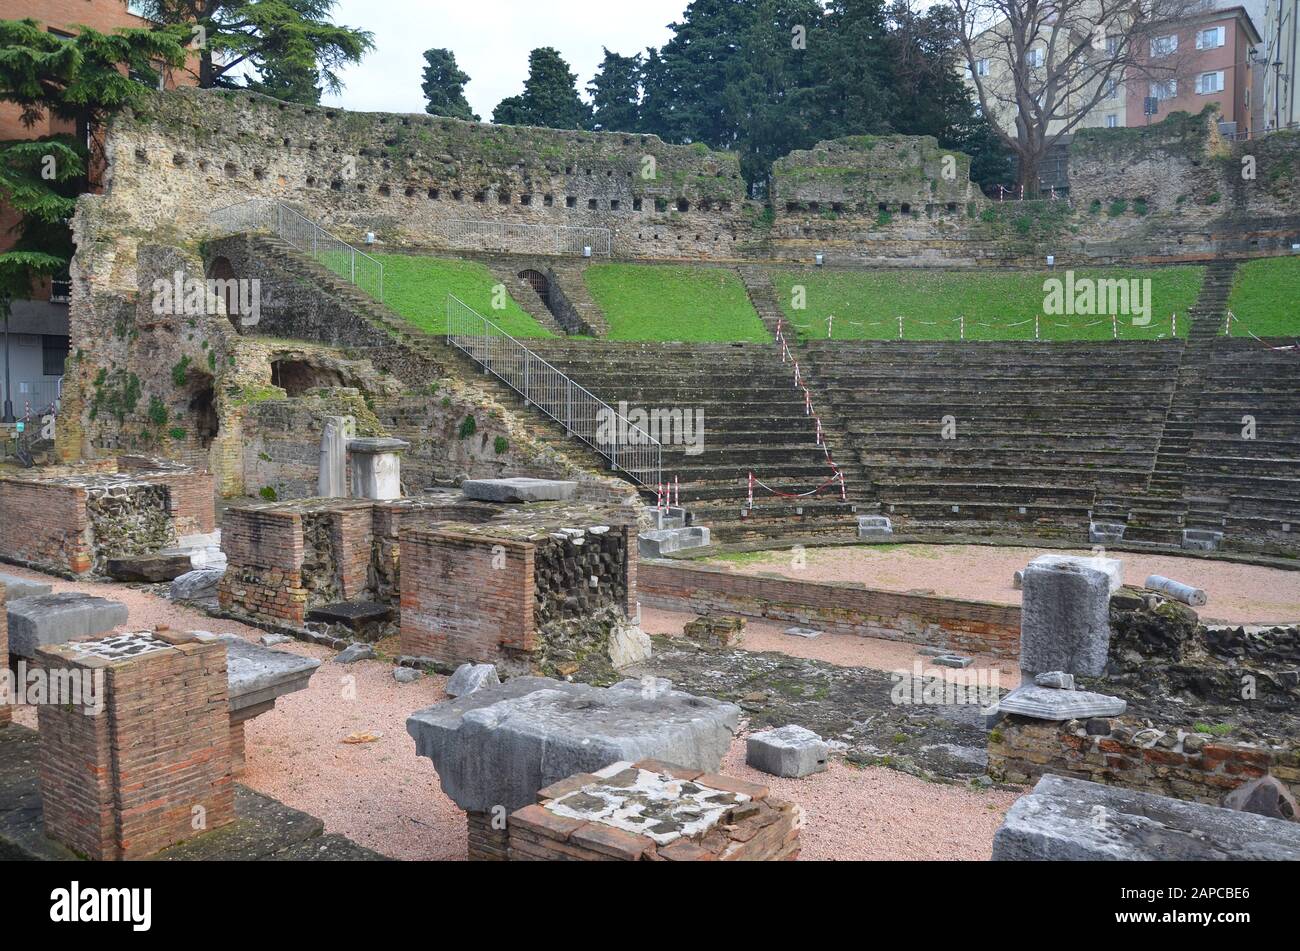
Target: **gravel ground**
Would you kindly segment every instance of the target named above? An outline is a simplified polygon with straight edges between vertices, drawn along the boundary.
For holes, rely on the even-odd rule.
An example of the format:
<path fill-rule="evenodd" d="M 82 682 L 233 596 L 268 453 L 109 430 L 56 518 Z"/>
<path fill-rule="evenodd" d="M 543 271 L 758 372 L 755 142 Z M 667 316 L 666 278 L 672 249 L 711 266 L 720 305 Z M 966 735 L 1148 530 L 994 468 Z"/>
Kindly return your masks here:
<path fill-rule="evenodd" d="M 332 650 L 294 641 L 279 648 L 325 661 L 307 690 L 281 698 L 274 709 L 246 726 L 247 762 L 244 784 L 324 819 L 327 831 L 343 834 L 365 846 L 400 859 L 463 859 L 466 847 L 464 815 L 442 794 L 431 762 L 415 756 L 404 722 L 410 712 L 443 699 L 446 678 L 429 674 L 410 686 L 395 683 L 389 663 L 367 660 L 344 668 L 329 662 Z M 801 780 L 777 779 L 744 766 L 744 736 L 735 739 L 722 769 L 728 774 L 769 785 L 775 794 L 798 802 L 806 812 L 804 859 L 988 859 L 994 834 L 1016 793 L 931 783 L 884 767 L 855 768 L 836 762 L 826 772 Z M 263 633 L 254 628 L 205 616 L 139 588 L 116 584 L 69 582 L 6 566 L 4 571 L 49 581 L 57 591 L 77 590 L 117 599 L 128 605 L 134 630 L 165 624 L 180 630 L 207 630 L 255 639 Z M 809 642 L 780 634 L 777 626 L 751 621 L 746 646 L 756 650 L 780 649 L 846 666 L 908 667 L 916 655 L 907 645 L 830 635 Z M 666 612 L 644 612 L 647 629 L 669 634 L 689 617 Z M 15 720 L 34 728 L 35 710 L 19 707 Z M 343 741 L 356 732 L 375 734 L 374 742 L 350 744 Z"/>
<path fill-rule="evenodd" d="M 948 597 L 1019 605 L 1021 593 L 1012 587 L 1012 576 L 1038 554 L 1092 554 L 1088 549 L 1068 552 L 1046 549 L 961 545 L 841 546 L 803 550 L 804 567 L 798 567 L 790 550 L 709 559 L 705 563 L 743 573 L 773 572 L 797 580 L 819 582 L 855 582 L 887 591 L 925 593 Z M 1209 605 L 1199 610 L 1203 622 L 1234 624 L 1288 624 L 1300 621 L 1300 572 L 1192 558 L 1117 552 L 1112 554 L 1122 560 L 1126 583 L 1141 585 L 1149 575 L 1158 574 L 1203 588 L 1209 596 Z"/>

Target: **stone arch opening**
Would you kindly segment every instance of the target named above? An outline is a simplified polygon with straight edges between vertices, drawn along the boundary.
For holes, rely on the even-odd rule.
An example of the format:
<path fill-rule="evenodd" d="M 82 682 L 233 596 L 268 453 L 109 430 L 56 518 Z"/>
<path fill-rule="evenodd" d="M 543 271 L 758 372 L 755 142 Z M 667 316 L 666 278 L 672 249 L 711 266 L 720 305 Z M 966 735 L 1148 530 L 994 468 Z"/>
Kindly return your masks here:
<path fill-rule="evenodd" d="M 196 443 L 204 450 L 209 449 L 220 432 L 220 418 L 216 405 L 214 378 L 206 372 L 190 370 L 190 384 L 192 391 L 188 406 L 193 433 Z"/>
<path fill-rule="evenodd" d="M 319 366 L 299 357 L 284 356 L 271 360 L 272 384 L 285 390 L 288 396 L 292 398 L 300 397 L 314 390 L 325 388 L 336 388 L 350 385 L 341 372 L 335 369 Z"/>
<path fill-rule="evenodd" d="M 242 317 L 238 279 L 231 262 L 226 256 L 216 256 L 207 268 L 207 277 L 216 296 L 223 301 L 227 318 L 237 331 L 242 332 L 241 321 Z"/>
<path fill-rule="evenodd" d="M 527 282 L 543 301 L 548 301 L 550 293 L 550 283 L 546 275 L 534 269 L 526 269 L 518 274 L 519 278 Z"/>

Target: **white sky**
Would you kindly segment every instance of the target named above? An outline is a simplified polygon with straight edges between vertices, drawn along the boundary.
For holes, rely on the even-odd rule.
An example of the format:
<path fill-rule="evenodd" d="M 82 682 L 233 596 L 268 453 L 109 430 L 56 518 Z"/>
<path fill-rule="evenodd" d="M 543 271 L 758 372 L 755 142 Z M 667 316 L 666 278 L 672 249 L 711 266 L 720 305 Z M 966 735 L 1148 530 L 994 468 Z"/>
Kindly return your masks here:
<path fill-rule="evenodd" d="M 421 86 L 425 49 L 443 47 L 453 50 L 461 69 L 472 77 L 465 90 L 473 110 L 486 122 L 499 100 L 522 91 L 530 50 L 549 45 L 559 50 L 578 77 L 578 88 L 583 94 L 603 56 L 602 45 L 627 56 L 651 46 L 662 46 L 670 36 L 667 24 L 679 19 L 689 0 L 340 0 L 334 10 L 334 22 L 374 33 L 376 49 L 359 64 L 340 73 L 346 87 L 340 97 L 325 96 L 322 101 L 358 111 L 422 112 L 425 104 Z"/>

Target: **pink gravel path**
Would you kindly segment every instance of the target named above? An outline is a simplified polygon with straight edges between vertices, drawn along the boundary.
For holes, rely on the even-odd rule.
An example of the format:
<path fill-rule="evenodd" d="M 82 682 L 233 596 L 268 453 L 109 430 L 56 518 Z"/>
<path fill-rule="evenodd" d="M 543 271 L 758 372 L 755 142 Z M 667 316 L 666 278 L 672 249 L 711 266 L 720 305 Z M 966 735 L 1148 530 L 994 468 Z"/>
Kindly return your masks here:
<path fill-rule="evenodd" d="M 430 761 L 416 756 L 404 722 L 412 711 L 444 699 L 445 677 L 427 675 L 412 685 L 397 685 L 388 662 L 366 661 L 344 667 L 330 663 L 332 650 L 294 641 L 278 648 L 324 661 L 307 690 L 281 698 L 274 709 L 246 726 L 246 785 L 323 819 L 327 829 L 401 860 L 465 858 L 465 816 L 442 792 Z M 1017 794 L 929 783 L 882 767 L 857 769 L 835 762 L 827 772 L 797 781 L 763 775 L 744 764 L 744 736 L 735 739 L 722 767 L 725 773 L 771 786 L 773 794 L 795 800 L 806 812 L 803 859 L 989 859 L 993 834 Z M 69 582 L 6 566 L 7 572 L 45 580 L 58 591 L 77 590 L 122 600 L 130 611 L 129 629 L 146 629 L 162 623 L 178 630 L 204 630 L 257 639 L 263 632 L 241 624 L 214 619 L 137 588 L 117 584 Z M 910 666 L 916 650 L 906 645 L 829 635 L 810 642 L 780 634 L 775 625 L 752 621 L 748 628 L 748 649 L 776 649 L 844 664 Z M 642 612 L 647 629 L 669 633 L 689 617 L 664 612 Z M 349 745 L 343 739 L 356 731 L 378 734 L 376 742 Z M 34 728 L 35 710 L 18 707 L 14 720 Z"/>
<path fill-rule="evenodd" d="M 1091 555 L 1089 550 L 1074 551 L 969 545 L 909 545 L 877 546 L 852 546 L 803 549 L 804 567 L 795 567 L 791 549 L 764 553 L 754 560 L 709 559 L 705 563 L 741 573 L 773 572 L 792 579 L 819 582 L 856 582 L 870 587 L 896 592 L 922 591 L 948 597 L 1019 605 L 1021 593 L 1012 587 L 1012 575 L 1039 554 Z M 1170 556 L 1113 552 L 1123 563 L 1125 583 L 1141 585 L 1150 574 L 1160 574 L 1206 590 L 1210 604 L 1198 611 L 1206 623 L 1255 624 L 1300 622 L 1300 572 L 1220 561 Z"/>

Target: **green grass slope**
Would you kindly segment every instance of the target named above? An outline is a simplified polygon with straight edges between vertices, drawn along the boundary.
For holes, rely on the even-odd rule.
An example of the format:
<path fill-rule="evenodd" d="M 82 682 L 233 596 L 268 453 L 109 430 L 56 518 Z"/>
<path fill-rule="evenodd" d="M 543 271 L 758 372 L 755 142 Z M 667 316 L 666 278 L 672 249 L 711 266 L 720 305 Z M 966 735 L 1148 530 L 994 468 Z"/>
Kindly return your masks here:
<path fill-rule="evenodd" d="M 445 334 L 447 329 L 447 298 L 450 293 L 513 336 L 523 338 L 545 338 L 556 336 L 540 324 L 506 293 L 504 310 L 493 310 L 493 288 L 498 282 L 486 267 L 478 263 L 413 255 L 383 254 L 378 256 L 384 266 L 384 298 L 387 305 L 415 326 L 429 333 Z"/>
<path fill-rule="evenodd" d="M 904 340 L 960 340 L 959 316 L 964 316 L 966 340 L 1033 340 L 1035 335 L 1034 318 L 1039 315 L 1042 340 L 1110 340 L 1114 333 L 1110 315 L 1044 315 L 1044 280 L 1054 278 L 1065 281 L 1066 271 L 956 271 L 935 269 L 848 271 L 774 269 L 772 278 L 784 315 L 804 338 L 826 339 L 829 317 L 832 339 L 898 339 L 898 316 L 904 316 Z M 1171 314 L 1178 313 L 1178 336 L 1186 336 L 1186 314 L 1198 296 L 1205 271 L 1201 267 L 1183 266 L 1154 269 L 1076 269 L 1074 279 L 1151 279 L 1151 323 L 1136 326 L 1130 316 L 1119 318 L 1120 339 L 1157 339 L 1171 335 Z M 803 287 L 804 307 L 799 309 L 797 289 Z"/>
<path fill-rule="evenodd" d="M 1261 337 L 1300 337 L 1300 256 L 1287 257 L 1262 259 L 1242 264 L 1238 269 L 1229 301 L 1229 309 L 1240 322 L 1233 325 L 1233 335 L 1246 335 L 1248 330 Z"/>
<path fill-rule="evenodd" d="M 585 269 L 584 278 L 591 294 L 604 313 L 609 326 L 609 339 L 631 341 L 733 342 L 765 342 L 771 339 L 754 309 L 737 274 L 724 268 L 631 264 L 599 264 Z"/>

